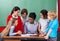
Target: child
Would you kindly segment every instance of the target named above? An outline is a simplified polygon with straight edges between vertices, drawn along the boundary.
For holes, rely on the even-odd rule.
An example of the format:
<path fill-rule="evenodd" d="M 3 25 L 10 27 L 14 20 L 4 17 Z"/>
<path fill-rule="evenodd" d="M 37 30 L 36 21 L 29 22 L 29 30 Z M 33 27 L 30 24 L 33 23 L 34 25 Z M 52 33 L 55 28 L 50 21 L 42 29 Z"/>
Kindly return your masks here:
<path fill-rule="evenodd" d="M 48 18 L 50 21 L 47 29 L 46 30 L 46 34 L 45 39 L 49 39 L 48 38 L 50 39 L 47 41 L 57 41 L 57 35 L 58 25 L 59 27 L 57 16 L 55 11 L 52 11 L 48 12 Z"/>
<path fill-rule="evenodd" d="M 14 30 L 15 26 L 19 23 L 18 22 L 17 18 L 12 18 L 11 28 L 10 29 L 9 36 L 18 35 L 16 34 L 21 34 L 21 32 L 20 31 L 16 32 L 14 32 Z"/>
<path fill-rule="evenodd" d="M 21 14 L 22 17 L 21 18 L 23 23 L 24 23 L 28 20 L 27 17 L 28 13 L 27 9 L 22 9 Z"/>
<path fill-rule="evenodd" d="M 20 31 L 16 32 L 14 32 L 14 30 L 15 26 L 19 23 L 18 22 L 16 18 L 11 18 L 8 23 L 6 27 L 1 33 L 1 37 L 7 36 L 7 35 L 11 36 L 12 35 L 21 34 L 21 32 Z"/>
<path fill-rule="evenodd" d="M 31 12 L 29 15 L 28 22 L 25 23 L 24 32 L 24 33 L 31 34 L 36 34 L 37 32 L 38 23 L 36 21 L 35 23 L 36 15 L 34 12 Z"/>
<path fill-rule="evenodd" d="M 40 15 L 41 17 L 38 22 L 39 22 L 38 26 L 38 30 L 41 36 L 43 34 L 47 28 L 48 24 L 48 22 L 47 15 L 48 11 L 44 9 L 40 11 Z"/>

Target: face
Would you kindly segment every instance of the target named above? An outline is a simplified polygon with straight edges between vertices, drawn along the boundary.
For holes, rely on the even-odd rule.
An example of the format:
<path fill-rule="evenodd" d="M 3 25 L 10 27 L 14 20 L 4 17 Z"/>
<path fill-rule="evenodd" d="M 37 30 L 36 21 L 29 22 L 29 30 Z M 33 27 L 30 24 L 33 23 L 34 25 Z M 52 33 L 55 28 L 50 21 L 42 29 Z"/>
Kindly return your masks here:
<path fill-rule="evenodd" d="M 50 16 L 48 14 L 48 19 L 51 20 Z"/>
<path fill-rule="evenodd" d="M 22 14 L 23 19 L 24 18 L 28 17 L 27 16 L 26 13 Z"/>
<path fill-rule="evenodd" d="M 41 18 L 44 18 L 41 12 L 40 14 Z"/>
<path fill-rule="evenodd" d="M 18 24 L 18 20 L 16 20 L 14 24 L 16 26 Z"/>
<path fill-rule="evenodd" d="M 16 10 L 18 11 L 14 11 L 14 15 L 18 16 L 20 12 L 20 10 Z"/>
<path fill-rule="evenodd" d="M 34 23 L 34 18 L 33 20 L 30 16 L 28 20 L 30 23 Z"/>

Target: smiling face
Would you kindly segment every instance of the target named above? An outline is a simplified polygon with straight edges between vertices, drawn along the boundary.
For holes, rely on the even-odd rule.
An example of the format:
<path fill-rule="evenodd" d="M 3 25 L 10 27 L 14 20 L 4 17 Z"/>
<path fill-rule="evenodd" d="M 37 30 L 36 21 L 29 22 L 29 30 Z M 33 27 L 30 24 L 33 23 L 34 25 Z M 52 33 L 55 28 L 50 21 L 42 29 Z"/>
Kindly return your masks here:
<path fill-rule="evenodd" d="M 19 15 L 20 11 L 21 10 L 16 10 L 18 11 L 14 11 L 14 15 L 17 16 Z"/>
<path fill-rule="evenodd" d="M 26 18 L 27 16 L 27 14 L 25 13 L 21 15 L 23 16 L 21 17 Z"/>
<path fill-rule="evenodd" d="M 34 23 L 34 19 L 30 17 L 29 18 L 28 20 L 31 24 Z"/>

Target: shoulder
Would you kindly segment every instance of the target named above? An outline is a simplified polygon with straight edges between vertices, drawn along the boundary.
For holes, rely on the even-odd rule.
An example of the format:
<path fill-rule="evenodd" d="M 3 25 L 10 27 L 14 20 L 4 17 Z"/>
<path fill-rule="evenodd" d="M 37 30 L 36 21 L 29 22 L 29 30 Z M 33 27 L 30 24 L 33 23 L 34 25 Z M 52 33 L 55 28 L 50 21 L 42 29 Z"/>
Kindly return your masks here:
<path fill-rule="evenodd" d="M 26 22 L 25 25 L 28 25 L 29 23 L 30 22 Z"/>
<path fill-rule="evenodd" d="M 14 26 L 11 26 L 11 28 L 14 28 Z"/>
<path fill-rule="evenodd" d="M 10 15 L 12 14 L 8 15 L 7 19 L 9 22 L 10 18 L 12 18 L 12 15 Z"/>
<path fill-rule="evenodd" d="M 40 18 L 39 18 L 38 22 L 42 19 Z"/>
<path fill-rule="evenodd" d="M 38 25 L 38 22 L 34 21 L 34 24 L 37 25 Z"/>
<path fill-rule="evenodd" d="M 57 17 L 56 20 L 55 18 L 53 22 L 55 23 L 59 22 L 58 21 Z"/>
<path fill-rule="evenodd" d="M 22 17 L 18 16 L 18 20 L 21 20 L 21 18 Z"/>
<path fill-rule="evenodd" d="M 8 17 L 12 17 L 11 13 L 10 15 L 9 13 Z"/>

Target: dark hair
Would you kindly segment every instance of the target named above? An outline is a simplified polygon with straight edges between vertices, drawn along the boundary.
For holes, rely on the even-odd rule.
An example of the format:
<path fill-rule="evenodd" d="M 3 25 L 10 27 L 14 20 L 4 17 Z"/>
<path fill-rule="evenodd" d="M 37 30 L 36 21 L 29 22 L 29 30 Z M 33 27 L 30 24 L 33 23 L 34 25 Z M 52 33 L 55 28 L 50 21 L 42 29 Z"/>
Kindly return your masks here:
<path fill-rule="evenodd" d="M 33 18 L 35 20 L 36 19 L 36 15 L 35 12 L 31 12 L 29 15 L 29 17 Z"/>
<path fill-rule="evenodd" d="M 47 19 L 47 15 L 48 11 L 44 9 L 39 12 L 43 15 L 44 19 Z"/>
<path fill-rule="evenodd" d="M 17 6 L 16 6 L 12 9 L 11 14 L 12 15 L 14 11 L 20 10 L 21 9 Z"/>
<path fill-rule="evenodd" d="M 18 18 L 12 18 L 12 26 L 14 24 L 17 19 Z"/>
<path fill-rule="evenodd" d="M 27 13 L 26 14 L 27 16 L 28 12 L 27 9 L 22 9 L 21 14 Z"/>

